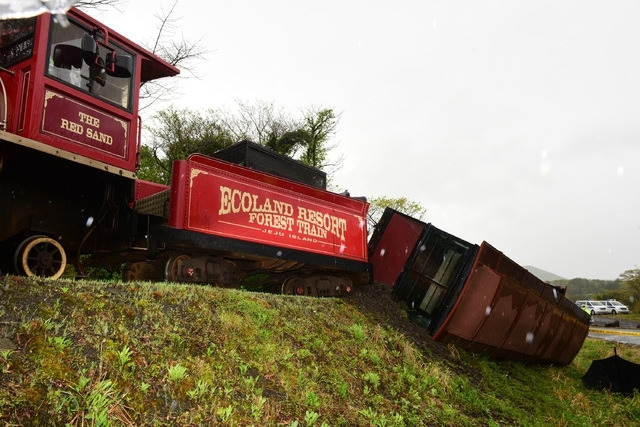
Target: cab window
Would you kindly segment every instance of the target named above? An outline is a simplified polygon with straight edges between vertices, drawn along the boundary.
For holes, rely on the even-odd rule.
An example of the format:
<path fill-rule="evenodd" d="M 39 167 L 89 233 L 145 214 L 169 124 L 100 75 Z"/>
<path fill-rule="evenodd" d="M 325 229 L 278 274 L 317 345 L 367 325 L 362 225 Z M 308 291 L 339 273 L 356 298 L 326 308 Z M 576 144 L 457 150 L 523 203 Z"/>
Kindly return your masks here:
<path fill-rule="evenodd" d="M 31 57 L 33 53 L 35 31 L 36 17 L 25 19 L 0 20 L 0 66 L 7 68 Z"/>
<path fill-rule="evenodd" d="M 64 27 L 52 20 L 48 56 L 47 75 L 57 79 L 99 98 L 115 104 L 127 110 L 131 110 L 131 102 L 133 66 L 133 55 L 121 48 L 111 43 L 107 47 L 100 35 L 71 21 L 68 26 Z"/>

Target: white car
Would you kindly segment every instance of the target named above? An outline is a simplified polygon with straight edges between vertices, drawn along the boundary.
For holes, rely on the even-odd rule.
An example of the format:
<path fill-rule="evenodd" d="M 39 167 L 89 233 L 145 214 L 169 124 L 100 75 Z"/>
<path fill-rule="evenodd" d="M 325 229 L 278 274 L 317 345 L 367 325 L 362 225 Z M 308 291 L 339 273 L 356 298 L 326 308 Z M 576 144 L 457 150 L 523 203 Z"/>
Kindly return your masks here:
<path fill-rule="evenodd" d="M 608 300 L 606 301 L 601 301 L 601 303 L 603 303 L 607 309 L 607 313 L 609 313 L 613 315 L 620 313 L 625 313 L 625 314 L 629 313 L 629 310 L 627 306 L 615 300 Z"/>
<path fill-rule="evenodd" d="M 596 315 L 609 314 L 610 310 L 600 301 L 585 300 L 583 301 L 576 301 L 576 304 L 584 310 L 592 315 Z"/>

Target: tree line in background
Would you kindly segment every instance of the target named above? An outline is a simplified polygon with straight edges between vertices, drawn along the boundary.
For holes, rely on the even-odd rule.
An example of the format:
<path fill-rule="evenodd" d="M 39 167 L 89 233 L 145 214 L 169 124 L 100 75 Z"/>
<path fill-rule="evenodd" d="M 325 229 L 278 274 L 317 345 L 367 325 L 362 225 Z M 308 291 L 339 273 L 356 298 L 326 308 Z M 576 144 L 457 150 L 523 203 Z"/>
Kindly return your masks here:
<path fill-rule="evenodd" d="M 555 285 L 567 287 L 567 297 L 573 301 L 589 299 L 592 300 L 600 300 L 615 299 L 628 306 L 631 311 L 636 312 L 640 312 L 640 269 L 626 270 L 620 277 L 614 280 L 596 280 L 580 278 L 559 280 L 551 282 Z"/>
<path fill-rule="evenodd" d="M 294 117 L 275 106 L 273 102 L 257 101 L 253 103 L 237 101 L 237 111 L 225 109 L 210 109 L 203 113 L 187 109 L 176 109 L 172 107 L 161 111 L 155 116 L 153 125 L 149 130 L 151 138 L 142 148 L 140 170 L 138 176 L 143 179 L 168 184 L 173 161 L 187 158 L 192 152 L 210 155 L 239 141 L 249 140 L 269 148 L 278 153 L 298 160 L 308 165 L 321 169 L 330 174 L 340 167 L 342 157 L 330 162 L 329 153 L 334 147 L 331 140 L 335 133 L 341 116 L 329 108 L 309 107 L 303 110 L 298 117 Z"/>

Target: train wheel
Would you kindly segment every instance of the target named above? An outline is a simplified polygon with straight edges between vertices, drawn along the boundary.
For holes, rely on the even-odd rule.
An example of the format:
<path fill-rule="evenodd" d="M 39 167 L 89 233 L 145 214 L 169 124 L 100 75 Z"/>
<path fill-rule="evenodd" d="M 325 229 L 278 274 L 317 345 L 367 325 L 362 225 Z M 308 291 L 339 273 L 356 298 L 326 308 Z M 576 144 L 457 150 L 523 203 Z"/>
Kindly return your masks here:
<path fill-rule="evenodd" d="M 156 269 L 154 265 L 148 262 L 144 261 L 134 262 L 123 272 L 123 281 L 153 281 L 157 279 L 157 274 Z"/>
<path fill-rule="evenodd" d="M 292 276 L 285 279 L 282 284 L 281 291 L 282 295 L 302 295 L 305 293 L 304 286 L 300 285 L 300 279 L 296 276 Z"/>
<path fill-rule="evenodd" d="M 183 263 L 192 259 L 187 255 L 177 255 L 169 258 L 166 264 L 165 269 L 165 280 L 173 282 L 179 282 L 184 275 L 183 272 Z"/>
<path fill-rule="evenodd" d="M 14 265 L 17 273 L 29 276 L 37 276 L 55 279 L 59 278 L 63 273 L 66 267 L 67 261 L 66 254 L 61 244 L 57 241 L 49 237 L 41 235 L 36 235 L 25 239 L 18 247 L 15 253 L 14 260 Z"/>

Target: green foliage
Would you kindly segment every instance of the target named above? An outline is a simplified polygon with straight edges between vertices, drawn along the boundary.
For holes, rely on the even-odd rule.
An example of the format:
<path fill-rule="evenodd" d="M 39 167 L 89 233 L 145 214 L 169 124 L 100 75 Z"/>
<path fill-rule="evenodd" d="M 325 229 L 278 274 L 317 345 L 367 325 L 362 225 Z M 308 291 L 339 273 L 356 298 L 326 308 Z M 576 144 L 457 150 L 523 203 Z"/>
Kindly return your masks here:
<path fill-rule="evenodd" d="M 152 148 L 142 144 L 141 148 L 139 169 L 137 173 L 138 178 L 149 181 L 159 183 L 168 183 L 170 179 L 166 166 L 165 162 L 157 158 Z"/>
<path fill-rule="evenodd" d="M 419 220 L 424 220 L 427 210 L 419 202 L 412 201 L 405 197 L 393 198 L 384 196 L 381 196 L 368 199 L 370 205 L 369 212 L 370 224 L 372 228 L 380 219 L 386 207 L 388 207 L 412 217 Z"/>
<path fill-rule="evenodd" d="M 601 300 L 608 299 L 616 299 L 624 303 L 628 302 L 629 296 L 622 287 L 622 283 L 620 279 L 612 280 L 601 280 L 593 279 L 576 278 L 572 279 L 566 279 L 554 281 L 552 283 L 559 286 L 565 286 L 567 290 L 566 296 L 573 301 L 587 299 Z"/>
<path fill-rule="evenodd" d="M 228 131 L 215 115 L 211 111 L 204 114 L 187 109 L 179 109 L 170 108 L 159 112 L 154 119 L 154 125 L 151 130 L 152 138 L 151 147 L 141 150 L 141 168 L 138 174 L 140 178 L 160 183 L 168 184 L 170 180 L 171 169 L 173 161 L 187 158 L 190 154 L 197 153 L 210 154 L 228 146 L 235 142 Z"/>
<path fill-rule="evenodd" d="M 303 152 L 300 157 L 300 161 L 304 163 L 315 167 L 322 168 L 326 165 L 327 156 L 330 148 L 327 144 L 332 135 L 335 133 L 339 120 L 339 115 L 336 115 L 332 109 L 322 109 L 318 110 L 309 110 L 303 120 L 303 125 L 302 129 L 306 136 L 306 145 Z"/>
<path fill-rule="evenodd" d="M 622 273 L 620 277 L 625 290 L 629 293 L 629 300 L 634 310 L 637 311 L 640 306 L 640 269 L 635 269 L 633 270 L 628 270 Z"/>

